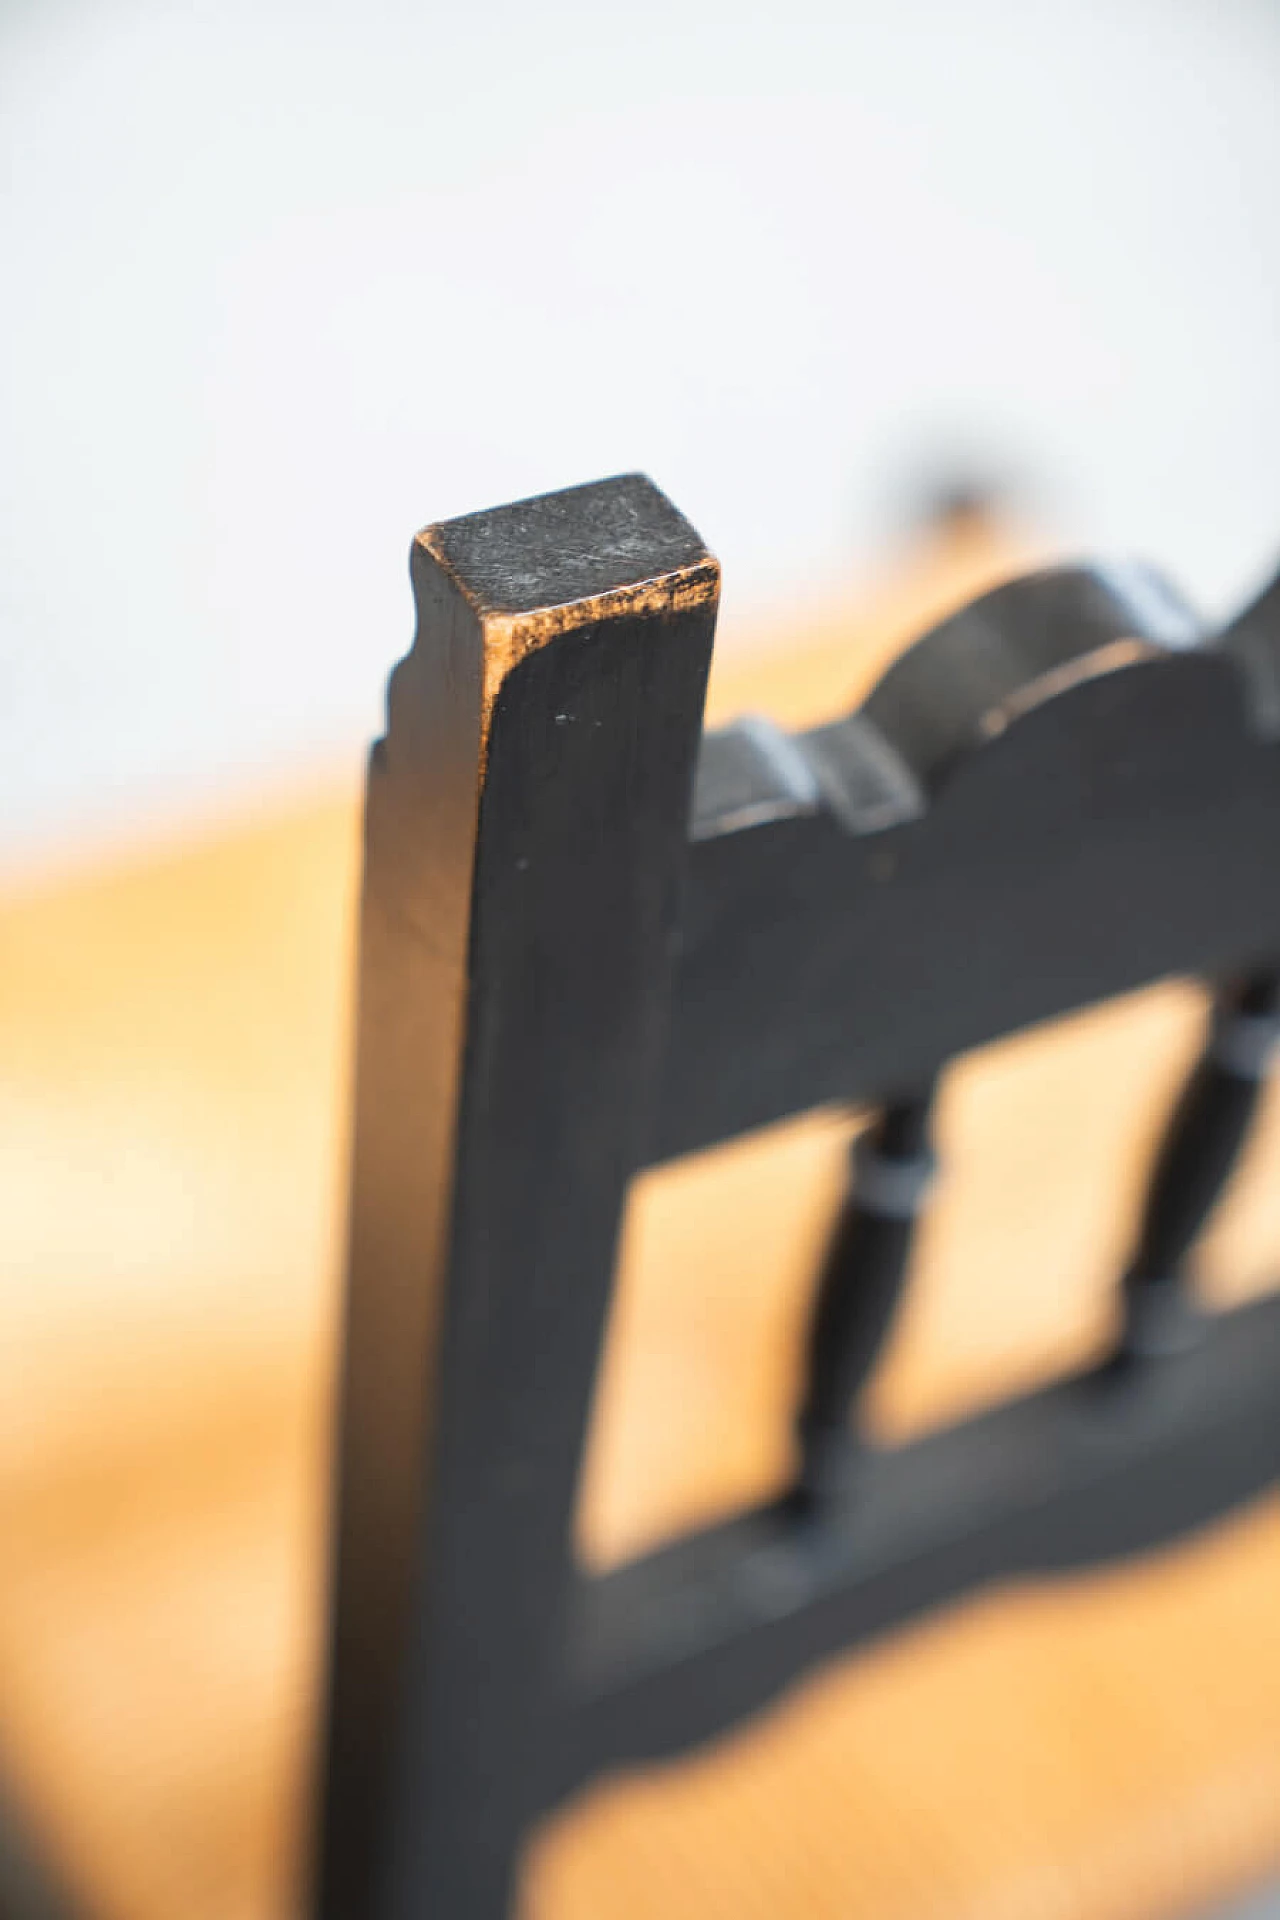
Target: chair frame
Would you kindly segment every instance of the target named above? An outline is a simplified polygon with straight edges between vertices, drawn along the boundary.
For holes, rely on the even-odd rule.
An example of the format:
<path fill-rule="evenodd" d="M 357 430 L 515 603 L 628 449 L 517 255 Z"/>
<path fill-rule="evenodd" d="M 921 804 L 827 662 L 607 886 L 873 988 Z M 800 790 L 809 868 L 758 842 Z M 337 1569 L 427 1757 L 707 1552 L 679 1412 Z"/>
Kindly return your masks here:
<path fill-rule="evenodd" d="M 1189 1305 L 1183 1262 L 1244 1141 L 1276 1026 L 1274 964 L 1280 945 L 1280 591 L 1214 638 L 1160 579 L 1142 569 L 1066 568 L 1010 583 L 917 642 L 854 715 L 794 737 L 760 720 L 701 735 L 720 576 L 696 533 L 649 481 L 631 475 L 431 527 L 413 545 L 418 635 L 391 680 L 387 733 L 371 757 L 367 810 L 347 1324 L 343 1348 L 332 1626 L 314 1907 L 321 1920 L 501 1920 L 511 1909 L 524 1836 L 537 1817 L 607 1768 L 674 1756 L 738 1723 L 819 1662 L 984 1583 L 1128 1555 L 1197 1527 L 1280 1477 L 1280 1297 L 1203 1320 Z M 927 1192 L 930 1089 L 951 1058 L 1001 1035 L 1174 974 L 1217 984 L 1220 1012 L 1171 1129 L 1118 1306 L 1116 1347 L 1088 1371 L 889 1453 L 867 1448 L 847 1421 L 907 1278 L 912 1227 Z M 641 1169 L 826 1102 L 879 1108 L 819 1289 L 793 1486 L 774 1500 L 596 1578 L 574 1564 L 572 1518 L 629 1179 Z"/>

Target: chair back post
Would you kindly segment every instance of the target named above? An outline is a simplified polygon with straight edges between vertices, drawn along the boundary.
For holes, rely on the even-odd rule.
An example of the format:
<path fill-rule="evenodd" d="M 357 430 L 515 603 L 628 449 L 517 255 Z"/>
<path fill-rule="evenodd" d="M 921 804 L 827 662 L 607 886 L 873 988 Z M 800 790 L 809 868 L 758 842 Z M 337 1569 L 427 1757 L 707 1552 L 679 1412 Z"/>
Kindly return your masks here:
<path fill-rule="evenodd" d="M 368 792 L 358 1017 L 356 1115 L 329 1686 L 316 1911 L 326 1920 L 496 1920 L 508 1910 L 518 1840 L 544 1790 L 535 1778 L 564 1661 L 573 1499 L 627 1184 L 651 1134 L 719 573 L 696 533 L 649 481 L 632 475 L 428 528 L 412 550 L 418 634 L 390 684 L 387 733 L 373 753 Z"/>

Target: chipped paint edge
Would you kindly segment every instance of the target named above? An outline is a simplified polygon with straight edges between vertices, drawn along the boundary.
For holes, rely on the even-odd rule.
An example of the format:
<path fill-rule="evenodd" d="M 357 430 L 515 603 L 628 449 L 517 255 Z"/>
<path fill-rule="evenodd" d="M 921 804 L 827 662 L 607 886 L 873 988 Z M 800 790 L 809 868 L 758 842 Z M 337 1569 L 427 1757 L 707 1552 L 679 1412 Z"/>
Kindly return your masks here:
<path fill-rule="evenodd" d="M 431 525 L 417 534 L 414 543 L 422 548 L 472 610 L 479 626 L 483 651 L 480 722 L 479 769 L 482 780 L 486 768 L 493 715 L 502 686 L 523 661 L 559 637 L 585 627 L 627 617 L 645 617 L 683 613 L 717 600 L 722 574 L 719 561 L 706 551 L 685 566 L 567 602 L 515 613 L 495 611 L 479 602 L 436 543 L 437 528 Z"/>

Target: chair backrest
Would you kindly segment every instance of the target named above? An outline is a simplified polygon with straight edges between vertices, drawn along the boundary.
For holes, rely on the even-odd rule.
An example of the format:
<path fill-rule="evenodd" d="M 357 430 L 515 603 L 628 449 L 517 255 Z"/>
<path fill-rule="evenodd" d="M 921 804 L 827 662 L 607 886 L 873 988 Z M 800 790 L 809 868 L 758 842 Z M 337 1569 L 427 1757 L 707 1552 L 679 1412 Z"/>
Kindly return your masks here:
<path fill-rule="evenodd" d="M 1276 1032 L 1280 920 L 1280 590 L 1212 639 L 1167 584 L 1143 569 L 1064 568 L 1005 585 L 927 635 L 889 671 L 858 713 L 798 736 L 755 718 L 701 737 L 719 572 L 696 533 L 649 481 L 631 475 L 428 528 L 412 549 L 419 632 L 391 681 L 388 732 L 372 753 L 367 812 L 349 1295 L 344 1355 L 331 1664 L 316 1907 L 325 1920 L 502 1920 L 529 1823 L 603 1768 L 677 1753 L 747 1716 L 820 1660 L 990 1580 L 1125 1554 L 1199 1524 L 1280 1476 L 1280 1299 L 1203 1319 L 1182 1282 L 1183 1259 L 1232 1171 Z M 937 1076 L 959 1051 L 1171 973 L 1209 979 L 1218 1000 L 1203 1056 L 1172 1118 L 1128 1271 L 1118 1276 L 1115 1350 L 1079 1375 L 890 1453 L 865 1447 L 851 1416 L 900 1296 L 933 1165 L 928 1123 Z M 875 1107 L 820 1276 L 796 1422 L 794 1485 L 779 1499 L 594 1578 L 573 1563 L 572 1512 L 629 1178 L 642 1168 L 827 1101 Z"/>

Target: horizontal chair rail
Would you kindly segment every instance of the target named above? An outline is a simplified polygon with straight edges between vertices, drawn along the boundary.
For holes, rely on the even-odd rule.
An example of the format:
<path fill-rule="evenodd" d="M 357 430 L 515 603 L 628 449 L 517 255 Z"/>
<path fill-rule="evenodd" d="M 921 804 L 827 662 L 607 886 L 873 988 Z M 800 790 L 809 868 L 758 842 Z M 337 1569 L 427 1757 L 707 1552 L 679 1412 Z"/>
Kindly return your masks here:
<path fill-rule="evenodd" d="M 569 1648 L 565 1734 L 543 1781 L 550 1805 L 607 1768 L 676 1756 L 742 1722 L 819 1663 L 960 1596 L 1011 1579 L 1088 1567 L 1172 1541 L 1257 1495 L 1280 1475 L 1280 1424 L 1274 1390 L 1280 1371 L 1280 1295 L 1211 1318 L 1201 1345 L 1149 1368 L 1103 1369 L 1069 1379 L 892 1451 L 861 1456 L 848 1494 L 814 1526 L 781 1503 L 758 1508 L 582 1583 Z"/>
<path fill-rule="evenodd" d="M 1059 696 L 950 774 L 934 800 L 892 824 L 855 832 L 815 784 L 803 794 L 797 769 L 815 762 L 827 728 L 792 737 L 758 723 L 706 736 L 693 818 L 681 949 L 673 985 L 661 1093 L 645 1159 L 652 1165 L 830 1101 L 875 1100 L 928 1079 L 951 1057 L 1023 1027 L 1178 973 L 1220 977 L 1280 949 L 1280 891 L 1274 887 L 1275 821 L 1280 815 L 1280 749 L 1253 724 L 1244 674 L 1223 649 L 1143 659 Z M 790 801 L 775 768 L 782 756 L 758 745 L 772 734 L 798 762 Z"/>

